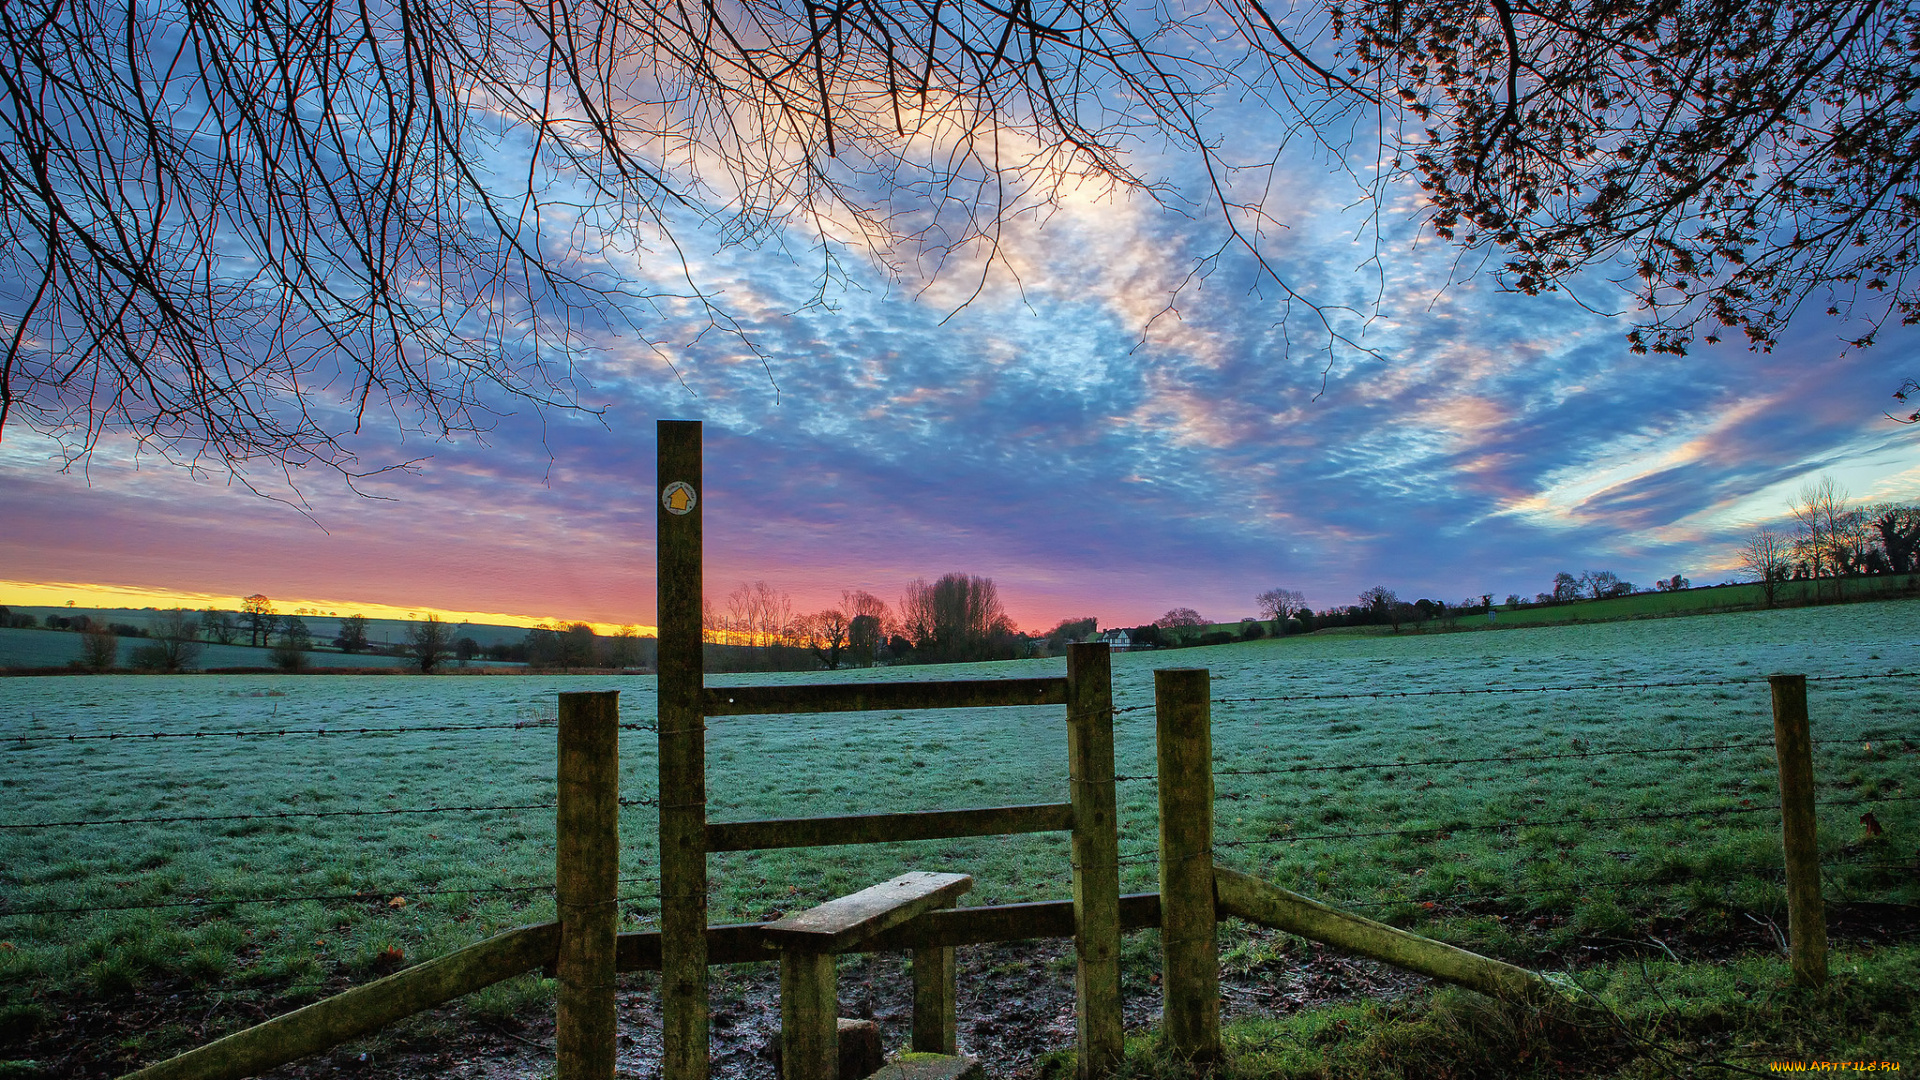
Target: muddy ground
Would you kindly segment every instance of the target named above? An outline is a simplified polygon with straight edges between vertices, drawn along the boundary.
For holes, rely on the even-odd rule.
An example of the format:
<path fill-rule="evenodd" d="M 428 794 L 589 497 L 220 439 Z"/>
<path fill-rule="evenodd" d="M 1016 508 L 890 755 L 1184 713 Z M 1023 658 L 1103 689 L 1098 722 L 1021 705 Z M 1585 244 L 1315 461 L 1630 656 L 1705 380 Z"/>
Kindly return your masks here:
<path fill-rule="evenodd" d="M 57 1020 L 0 1037 L 0 1080 L 23 1076 L 86 1080 L 115 1077 L 151 1059 L 132 1045 L 162 1028 L 171 1028 L 183 1046 L 196 1045 L 285 1009 L 187 986 L 162 984 L 111 1002 L 47 999 Z M 959 1039 L 962 1052 L 979 1059 L 994 1080 L 1023 1080 L 1034 1076 L 1040 1057 L 1074 1043 L 1072 946 L 1066 941 L 1034 941 L 959 949 Z M 365 1080 L 539 1080 L 552 1074 L 553 1021 L 550 1009 L 504 1022 L 465 1017 L 446 1009 L 438 1021 L 405 1027 L 263 1074 L 270 1080 L 305 1080 L 346 1075 Z M 1325 1004 L 1362 998 L 1391 1001 L 1433 985 L 1426 979 L 1294 938 L 1260 964 L 1222 971 L 1223 1019 L 1249 1015 L 1280 1016 Z M 778 1022 L 778 968 L 770 963 L 713 969 L 712 1076 L 717 1080 L 773 1080 L 768 1048 Z M 1688 960 L 1720 960 L 1739 953 L 1778 949 L 1774 929 L 1755 922 L 1750 928 L 1703 934 L 1683 925 L 1653 926 L 1645 939 L 1594 938 L 1577 941 L 1558 955 L 1540 959 L 1543 968 L 1575 969 L 1625 954 L 1672 954 Z M 911 1015 L 910 977 L 904 953 L 864 957 L 840 973 L 841 1014 L 877 1021 L 889 1056 L 907 1045 Z M 656 975 L 636 972 L 620 979 L 620 1076 L 641 1078 L 659 1075 L 660 1021 Z M 1829 907 L 1831 942 L 1864 944 L 1912 937 L 1916 932 L 1911 908 L 1856 903 Z M 1125 1022 L 1130 1032 L 1158 1024 L 1160 993 L 1149 964 L 1134 963 L 1123 978 Z M 38 1068 L 10 1071 L 7 1062 L 36 1061 Z"/>

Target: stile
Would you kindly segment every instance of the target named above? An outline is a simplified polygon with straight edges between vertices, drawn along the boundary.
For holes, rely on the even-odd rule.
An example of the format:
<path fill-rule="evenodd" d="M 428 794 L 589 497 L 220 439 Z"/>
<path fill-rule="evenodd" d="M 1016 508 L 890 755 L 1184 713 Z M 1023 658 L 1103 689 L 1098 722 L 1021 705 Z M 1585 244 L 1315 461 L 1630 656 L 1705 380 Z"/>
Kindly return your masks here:
<path fill-rule="evenodd" d="M 1076 961 L 1076 1004 L 1078 1037 L 1077 1080 L 1097 1080 L 1114 1074 L 1123 1059 L 1123 1031 L 1119 971 L 1119 906 L 1117 817 L 1114 772 L 1113 711 L 1109 646 L 1101 641 L 1071 644 L 1068 651 L 1068 742 L 1071 800 L 1075 811 L 1072 844 Z"/>
<path fill-rule="evenodd" d="M 617 930 L 616 884 L 618 873 L 618 691 L 559 694 L 556 838 L 556 901 L 561 928 L 557 959 L 556 1073 L 558 1080 L 614 1080 L 617 1026 L 615 1001 Z"/>
<path fill-rule="evenodd" d="M 1062 803 L 884 814 L 816 817 L 735 822 L 709 823 L 706 828 L 707 850 L 713 852 L 874 843 L 1068 830 L 1072 828 L 1072 804 Z"/>
<path fill-rule="evenodd" d="M 1159 865 L 1163 920 L 1163 1031 L 1173 1053 L 1195 1063 L 1217 1063 L 1221 1054 L 1217 928 L 1213 851 L 1213 779 L 1210 734 L 1209 671 L 1205 669 L 1166 669 L 1154 671 L 1160 818 Z"/>
<path fill-rule="evenodd" d="M 845 951 L 853 952 L 912 951 L 1043 938 L 1073 938 L 1075 919 L 1072 901 L 1043 901 L 981 907 L 943 909 L 926 912 L 911 922 L 883 932 Z M 716 925 L 707 930 L 709 964 L 728 965 L 769 961 L 774 955 L 762 932 L 765 923 Z M 632 931 L 619 934 L 618 970 L 622 971 L 661 971 L 661 944 L 659 931 Z M 1158 893 L 1123 894 L 1119 906 L 1122 932 L 1156 928 L 1162 925 Z"/>
<path fill-rule="evenodd" d="M 709 1073 L 706 816 L 703 691 L 702 426 L 699 421 L 662 420 L 657 423 L 657 601 L 658 637 L 659 852 L 661 883 L 663 1080 L 707 1080 Z"/>
<path fill-rule="evenodd" d="M 896 878 L 762 925 L 762 935 L 777 946 L 802 948 L 810 951 L 833 952 L 844 950 L 894 927 L 907 923 L 924 912 L 949 905 L 972 887 L 971 875 L 946 873 L 909 872 Z"/>
<path fill-rule="evenodd" d="M 927 911 L 950 904 L 973 885 L 970 875 L 921 872 L 909 873 L 761 926 L 762 938 L 781 949 L 781 1080 L 837 1080 L 839 1064 L 836 978 L 833 953 L 866 941 L 886 930 L 907 924 Z"/>
<path fill-rule="evenodd" d="M 1796 983 L 1803 986 L 1824 986 L 1828 977 L 1827 940 L 1821 885 L 1805 675 L 1776 675 L 1770 677 L 1782 811 L 1783 851 L 1787 883 L 1791 964 Z"/>

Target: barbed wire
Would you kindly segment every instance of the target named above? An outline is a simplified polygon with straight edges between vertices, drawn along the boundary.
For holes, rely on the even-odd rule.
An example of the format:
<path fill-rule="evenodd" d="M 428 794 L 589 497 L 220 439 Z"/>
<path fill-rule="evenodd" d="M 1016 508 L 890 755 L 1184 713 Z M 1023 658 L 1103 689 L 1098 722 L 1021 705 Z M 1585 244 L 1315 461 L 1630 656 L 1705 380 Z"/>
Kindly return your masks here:
<path fill-rule="evenodd" d="M 1214 849 L 1278 845 L 1313 840 L 1337 840 L 1366 839 L 1399 836 L 1446 836 L 1460 832 L 1485 832 L 1519 828 L 1604 824 L 1637 821 L 1709 818 L 1780 810 L 1778 803 L 1757 806 L 1724 808 L 1715 810 L 1676 811 L 1539 820 L 1510 820 L 1501 822 L 1412 829 L 1397 829 L 1339 833 L 1319 833 L 1251 840 L 1217 840 L 1211 845 Z M 1920 794 L 1823 801 L 1816 808 L 1854 806 L 1920 800 Z M 1157 846 L 1123 856 L 1118 861 L 1122 863 L 1143 862 L 1158 855 Z"/>
<path fill-rule="evenodd" d="M 1339 904 L 1359 907 L 1386 908 L 1397 906 L 1410 906 L 1434 909 L 1463 904 L 1563 892 L 1583 892 L 1598 888 L 1617 888 L 1652 885 L 1733 885 L 1749 880 L 1784 877 L 1784 869 L 1781 865 L 1730 870 L 1714 876 L 1704 876 L 1691 871 L 1683 878 L 1676 878 L 1672 873 L 1621 879 L 1586 879 L 1505 890 L 1495 893 L 1449 893 L 1424 899 L 1406 898 L 1355 898 L 1339 900 Z M 1838 867 L 1903 870 L 1920 872 L 1920 863 L 1898 864 L 1859 863 L 1848 860 L 1828 860 L 1821 863 L 1822 870 Z"/>
<path fill-rule="evenodd" d="M 1773 749 L 1775 745 L 1772 739 L 1742 743 L 1696 744 L 1664 747 L 1584 751 L 1548 754 L 1509 754 L 1478 757 L 1311 765 L 1301 764 L 1261 769 L 1214 769 L 1214 776 L 1240 775 L 1247 776 L 1318 772 L 1341 772 L 1489 763 L 1507 763 L 1617 756 L 1755 749 Z M 1848 745 L 1863 741 L 1859 738 L 1809 740 L 1813 746 L 1831 746 Z M 1116 775 L 1115 782 L 1158 780 L 1158 773 Z M 1911 736 L 1890 736 L 1905 745 Z"/>
<path fill-rule="evenodd" d="M 1312 694 L 1208 699 L 1213 704 L 1225 704 L 1401 698 L 1509 694 L 1554 693 L 1615 690 L 1620 691 L 1739 685 L 1767 685 L 1766 678 L 1742 678 L 1737 679 L 1697 680 L 1636 683 L 1597 683 L 1531 687 L 1492 687 L 1403 691 L 1362 691 L 1328 694 Z M 1906 678 L 1920 678 L 1920 672 L 1883 673 L 1816 676 L 1807 676 L 1808 682 L 1824 682 Z"/>
<path fill-rule="evenodd" d="M 405 899 L 410 897 L 452 895 L 512 895 L 540 892 L 553 893 L 556 887 L 550 883 L 544 885 L 500 886 L 460 889 L 416 889 L 403 887 L 381 890 L 367 889 L 351 893 L 315 894 L 261 898 L 200 898 L 174 902 L 0 911 L 0 918 L 46 915 L 209 907 L 359 900 L 391 904 L 391 898 Z M 657 883 L 657 878 L 630 877 L 617 879 L 616 884 Z"/>
<path fill-rule="evenodd" d="M 0 736 L 0 742 L 64 742 L 236 737 L 367 735 L 399 734 L 491 730 L 557 729 L 557 721 L 543 720 L 496 724 L 440 725 L 389 727 L 336 727 L 326 726 L 310 728 L 221 730 L 182 732 L 156 731 L 42 735 L 21 734 Z M 656 731 L 656 725 L 641 723 L 621 723 L 621 730 Z"/>
<path fill-rule="evenodd" d="M 1379 770 L 1498 762 L 1502 763 L 1629 755 L 1641 755 L 1762 748 L 1773 748 L 1772 740 L 1758 742 L 1690 745 L 1650 748 L 1586 751 L 1550 754 L 1498 755 L 1465 758 L 1427 759 L 1408 761 L 1349 763 L 1329 765 L 1297 765 L 1260 769 L 1213 769 L 1214 776 L 1240 775 L 1244 776 L 1318 772 L 1343 772 L 1363 770 Z M 1116 782 L 1157 779 L 1157 774 L 1115 776 Z"/>
<path fill-rule="evenodd" d="M 318 736 L 452 732 L 457 731 L 524 729 L 533 728 L 553 729 L 557 724 L 541 721 L 500 724 L 446 725 L 394 727 L 327 727 L 276 729 L 247 729 L 180 732 L 126 732 L 50 735 L 6 735 L 0 739 L 6 742 L 65 742 L 161 739 L 314 735 Z"/>
<path fill-rule="evenodd" d="M 1683 880 L 1676 880 L 1671 874 L 1619 879 L 1591 879 L 1541 885 L 1492 893 L 1447 894 L 1427 900 L 1399 899 L 1372 902 L 1372 906 L 1383 907 L 1406 904 L 1419 907 L 1439 908 L 1453 904 L 1462 904 L 1564 892 L 1583 892 L 1598 888 L 1620 888 L 1633 886 L 1691 884 L 1724 886 L 1767 874 L 1780 874 L 1782 868 L 1772 867 L 1764 870 L 1756 869 L 1729 872 L 1716 877 L 1704 878 L 1692 874 Z"/>
<path fill-rule="evenodd" d="M 293 811 L 216 815 L 183 815 L 20 823 L 0 823 L 0 830 L 19 830 L 64 827 L 85 827 L 113 825 L 189 823 L 297 818 L 312 818 L 506 811 L 557 809 L 557 802 L 531 804 L 512 804 L 317 811 Z M 620 798 L 617 803 L 622 807 L 659 807 L 657 798 Z"/>
<path fill-rule="evenodd" d="M 557 803 L 458 806 L 316 811 L 295 811 L 218 815 L 186 815 L 0 824 L 0 830 L 10 830 L 160 823 L 173 823 L 360 816 L 375 816 L 464 812 L 509 811 L 556 808 Z"/>
<path fill-rule="evenodd" d="M 133 739 L 356 735 L 424 733 L 484 730 L 515 730 L 556 727 L 557 720 L 542 719 L 500 724 L 439 725 L 395 727 L 331 727 L 173 732 L 155 731 L 41 735 L 17 734 L 2 737 L 9 742 L 67 742 Z M 1396 691 L 1371 691 L 1330 694 L 1306 694 L 1209 699 L 1212 704 L 1241 704 L 1507 694 L 1553 693 L 1616 690 L 1643 690 L 1710 686 L 1765 685 L 1765 678 L 1632 683 L 1596 683 L 1533 687 L 1493 687 Z M 1901 678 L 1920 678 L 1920 671 L 1840 675 L 1808 676 L 1808 682 L 1856 681 Z M 1121 715 L 1155 708 L 1152 703 L 1110 708 L 1110 715 Z M 657 732 L 657 724 L 622 722 L 620 730 Z"/>
<path fill-rule="evenodd" d="M 31 909 L 0 911 L 0 918 L 63 914 L 208 907 L 358 900 L 391 903 L 383 897 L 403 898 L 413 896 L 507 894 L 554 891 L 553 884 L 542 885 L 491 887 L 471 889 L 416 889 L 364 890 L 351 893 L 316 894 L 262 898 L 200 898 L 174 902 Z"/>
<path fill-rule="evenodd" d="M 16 734 L 0 737 L 9 742 L 65 742 L 134 739 L 349 735 L 427 733 L 484 730 L 515 730 L 556 727 L 558 720 L 542 719 L 499 724 L 441 725 L 394 727 L 353 726 L 275 729 L 252 729 L 176 732 L 155 731 L 41 735 Z M 1613 690 L 1631 690 L 1765 684 L 1764 678 L 1632 683 L 1597 683 L 1534 687 L 1493 687 L 1399 691 L 1372 691 L 1331 694 L 1306 694 L 1209 699 L 1212 704 L 1233 704 L 1507 694 L 1550 693 Z M 1839 675 L 1808 676 L 1808 682 L 1855 681 L 1920 677 L 1920 671 Z M 1153 709 L 1152 702 L 1111 708 L 1111 716 Z M 657 731 L 657 725 L 624 721 L 619 728 L 632 731 Z"/>

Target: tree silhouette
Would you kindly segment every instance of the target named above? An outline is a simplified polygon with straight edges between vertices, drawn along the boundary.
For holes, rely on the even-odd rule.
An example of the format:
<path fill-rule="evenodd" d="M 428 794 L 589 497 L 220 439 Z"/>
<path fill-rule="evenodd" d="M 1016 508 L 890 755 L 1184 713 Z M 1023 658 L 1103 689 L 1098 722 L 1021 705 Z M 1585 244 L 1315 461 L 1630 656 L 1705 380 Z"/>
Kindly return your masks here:
<path fill-rule="evenodd" d="M 368 647 L 367 628 L 367 620 L 363 615 L 353 614 L 341 619 L 338 634 L 334 642 L 335 646 L 345 653 L 356 653 Z"/>
<path fill-rule="evenodd" d="M 143 670 L 171 674 L 186 671 L 198 658 L 201 648 L 198 638 L 199 628 L 191 612 L 184 609 L 170 609 L 158 613 L 149 620 L 149 643 L 135 649 L 132 656 L 133 665 Z"/>
<path fill-rule="evenodd" d="M 610 337 L 649 342 L 670 311 L 687 305 L 724 330 L 743 332 L 694 277 L 675 240 L 693 226 L 745 244 L 793 235 L 817 246 L 823 290 L 845 274 L 841 252 L 865 252 L 889 274 L 995 262 L 1007 222 L 1091 191 L 1133 192 L 1212 212 L 1220 245 L 1193 267 L 1191 283 L 1239 251 L 1282 313 L 1304 309 L 1323 348 L 1358 347 L 1273 261 L 1278 163 L 1303 143 L 1379 165 L 1346 172 L 1371 206 L 1416 203 L 1425 223 L 1525 294 L 1569 287 L 1590 271 L 1615 274 L 1641 307 L 1634 349 L 1678 353 L 1727 329 L 1766 350 L 1807 303 L 1846 319 L 1841 339 L 1864 347 L 1888 319 L 1915 320 L 1916 132 L 1912 68 L 1920 11 L 1873 2 L 1359 0 L 1272 10 L 1261 0 L 1167 3 L 742 0 L 725 6 L 618 0 L 530 6 L 459 0 L 327 6 L 17 0 L 0 17 L 0 429 L 47 433 L 76 461 L 112 432 L 189 468 L 325 467 L 364 476 L 350 436 L 380 419 L 440 437 L 485 427 L 500 397 L 576 409 L 571 361 Z M 1165 146 L 1193 159 L 1204 190 L 1177 193 L 1141 169 L 1134 151 Z M 1271 113 L 1271 138 L 1249 137 L 1228 99 Z"/>
<path fill-rule="evenodd" d="M 988 659 L 998 653 L 1012 656 L 1013 625 L 1004 612 L 992 578 L 950 572 L 931 584 L 920 578 L 908 583 L 898 606 L 902 628 L 910 638 L 917 657 L 934 663 Z"/>
<path fill-rule="evenodd" d="M 262 594 L 256 594 L 243 599 L 242 615 L 246 619 L 250 636 L 250 644 L 257 647 L 268 643 L 278 624 L 278 619 L 273 605 L 269 598 Z"/>
<path fill-rule="evenodd" d="M 453 630 L 435 614 L 429 614 L 425 619 L 414 623 L 407 630 L 408 650 L 421 674 L 431 674 L 450 654 Z"/>
<path fill-rule="evenodd" d="M 1778 583 L 1786 578 L 1789 570 L 1788 557 L 1790 542 L 1769 528 L 1761 527 L 1747 538 L 1740 551 L 1741 568 L 1750 578 L 1761 585 L 1765 606 L 1770 609 L 1775 606 Z"/>

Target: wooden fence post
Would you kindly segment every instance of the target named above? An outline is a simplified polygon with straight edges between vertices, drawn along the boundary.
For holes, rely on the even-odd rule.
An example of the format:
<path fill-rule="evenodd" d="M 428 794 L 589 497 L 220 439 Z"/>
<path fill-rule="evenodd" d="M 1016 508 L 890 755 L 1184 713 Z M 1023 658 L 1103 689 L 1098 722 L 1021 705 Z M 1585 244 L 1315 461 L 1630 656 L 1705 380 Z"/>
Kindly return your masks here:
<path fill-rule="evenodd" d="M 1805 675 L 1775 675 L 1770 678 L 1782 812 L 1783 847 L 1787 884 L 1792 968 L 1796 983 L 1805 986 L 1822 986 L 1827 980 L 1827 946 L 1815 810 Z"/>
<path fill-rule="evenodd" d="M 556 888 L 560 935 L 556 969 L 559 986 L 556 1036 L 557 1080 L 614 1080 L 616 1052 L 615 968 L 617 932 L 616 884 L 618 875 L 618 691 L 559 694 Z"/>
<path fill-rule="evenodd" d="M 837 1080 L 839 1063 L 836 958 L 834 953 L 791 948 L 782 950 L 780 957 L 780 1027 L 781 1072 L 777 1080 Z"/>
<path fill-rule="evenodd" d="M 1071 842 L 1075 923 L 1078 1080 L 1094 1080 L 1114 1074 L 1123 1059 L 1123 1032 L 1119 972 L 1118 838 L 1114 768 L 1113 714 L 1109 646 L 1102 642 L 1070 644 L 1068 652 L 1068 749 L 1074 825 Z"/>
<path fill-rule="evenodd" d="M 1163 977 L 1163 1029 L 1172 1052 L 1201 1065 L 1217 1062 L 1221 1054 L 1216 908 L 1213 849 L 1213 781 L 1210 732 L 1209 675 L 1208 669 L 1167 669 L 1154 671 L 1160 820 L 1159 869 L 1162 921 Z"/>
<path fill-rule="evenodd" d="M 910 1050 L 919 1053 L 957 1054 L 957 971 L 954 948 L 934 946 L 912 950 L 912 973 L 914 1001 Z"/>
<path fill-rule="evenodd" d="M 663 1080 L 707 1080 L 709 1068 L 706 817 L 703 708 L 702 427 L 699 421 L 658 421 L 657 557 L 659 808 L 659 852 L 662 953 Z"/>

